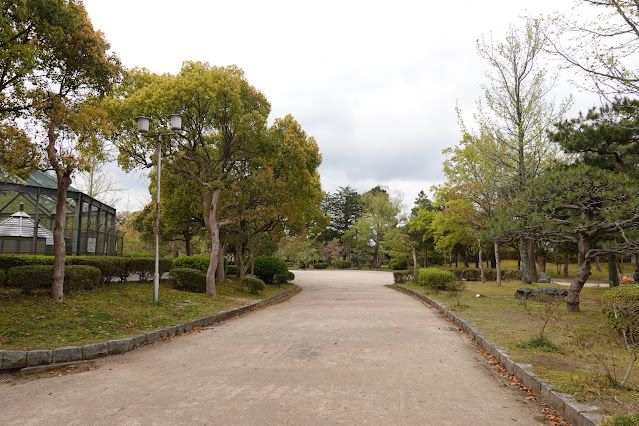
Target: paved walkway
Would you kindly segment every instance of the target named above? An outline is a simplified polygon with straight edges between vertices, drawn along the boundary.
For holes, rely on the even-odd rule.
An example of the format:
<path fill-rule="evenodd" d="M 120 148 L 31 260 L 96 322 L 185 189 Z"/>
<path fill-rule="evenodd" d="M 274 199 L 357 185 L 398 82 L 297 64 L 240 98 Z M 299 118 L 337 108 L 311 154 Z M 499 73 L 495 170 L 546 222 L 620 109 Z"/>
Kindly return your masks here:
<path fill-rule="evenodd" d="M 383 286 L 392 282 L 391 273 L 364 271 L 299 271 L 296 281 L 304 290 L 290 300 L 196 334 L 183 336 L 122 355 L 99 360 L 95 370 L 65 376 L 0 384 L 0 425 L 173 424 L 215 425 L 330 424 L 409 425 L 538 425 L 534 412 L 519 394 L 488 371 L 483 360 L 450 325 L 417 300 Z"/>

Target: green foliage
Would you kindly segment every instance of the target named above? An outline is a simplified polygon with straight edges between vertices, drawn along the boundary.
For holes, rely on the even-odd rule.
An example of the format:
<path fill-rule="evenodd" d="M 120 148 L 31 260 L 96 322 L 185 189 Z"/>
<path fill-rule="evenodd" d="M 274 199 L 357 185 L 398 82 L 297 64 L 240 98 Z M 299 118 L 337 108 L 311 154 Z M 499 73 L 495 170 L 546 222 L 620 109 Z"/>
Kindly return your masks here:
<path fill-rule="evenodd" d="M 313 269 L 327 269 L 329 265 L 327 264 L 329 263 L 319 262 L 314 264 L 313 265 Z"/>
<path fill-rule="evenodd" d="M 121 277 L 126 270 L 126 261 L 124 258 L 113 256 L 66 256 L 66 263 L 69 265 L 79 265 L 94 266 L 100 270 L 105 281 L 106 282 L 113 282 L 116 278 Z"/>
<path fill-rule="evenodd" d="M 284 260 L 273 256 L 260 256 L 255 258 L 254 262 L 255 270 L 255 275 L 266 283 L 272 283 L 275 275 L 278 274 L 287 274 L 288 270 L 288 266 Z"/>
<path fill-rule="evenodd" d="M 231 264 L 227 266 L 226 270 L 226 274 L 236 276 L 238 276 L 239 272 L 238 266 L 236 265 Z"/>
<path fill-rule="evenodd" d="M 608 319 L 609 322 L 616 331 L 620 333 L 625 333 L 635 344 L 639 342 L 639 285 L 620 285 L 605 292 L 602 298 L 602 309 Z"/>
<path fill-rule="evenodd" d="M 16 266 L 37 265 L 53 265 L 54 261 L 54 256 L 19 255 L 6 254 L 4 255 L 0 255 L 0 268 L 6 272 L 11 268 Z"/>
<path fill-rule="evenodd" d="M 288 271 L 287 277 L 289 281 L 291 281 L 295 279 L 295 275 L 292 271 Z"/>
<path fill-rule="evenodd" d="M 406 270 L 408 265 L 408 262 L 404 259 L 400 259 L 398 260 L 394 259 L 389 262 L 388 267 L 391 270 Z"/>
<path fill-rule="evenodd" d="M 2 269 L 0 269 L 0 286 L 4 286 L 6 282 L 6 274 L 4 270 Z"/>
<path fill-rule="evenodd" d="M 155 259 L 147 257 L 131 257 L 126 259 L 126 268 L 127 274 L 138 274 L 141 281 L 150 281 L 153 277 L 155 270 Z M 172 259 L 166 258 L 159 258 L 159 273 L 161 275 L 167 272 L 171 269 L 173 263 Z"/>
<path fill-rule="evenodd" d="M 206 293 L 206 274 L 197 269 L 182 267 L 171 269 L 170 274 L 174 289 L 197 293 Z"/>
<path fill-rule="evenodd" d="M 330 216 L 330 223 L 320 237 L 323 241 L 328 242 L 335 238 L 341 238 L 355 223 L 362 216 L 363 205 L 360 194 L 355 190 L 349 186 L 345 187 L 339 187 L 335 193 L 326 192 L 322 205 L 323 212 Z"/>
<path fill-rule="evenodd" d="M 338 260 L 336 263 L 336 267 L 339 269 L 348 269 L 351 267 L 351 263 L 350 261 L 342 260 Z"/>
<path fill-rule="evenodd" d="M 265 282 L 258 278 L 251 277 L 247 277 L 242 280 L 242 286 L 248 289 L 251 294 L 257 294 L 265 289 Z"/>
<path fill-rule="evenodd" d="M 28 294 L 32 293 L 36 289 L 41 289 L 50 288 L 53 277 L 53 265 L 29 265 L 27 266 L 17 266 L 10 269 L 7 274 L 7 286 L 9 287 L 22 289 L 23 293 Z M 64 289 L 68 291 L 81 290 L 90 290 L 100 285 L 103 279 L 100 270 L 96 267 L 81 265 L 67 265 L 65 268 Z"/>
<path fill-rule="evenodd" d="M 210 260 L 210 256 L 181 256 L 176 258 L 173 262 L 173 268 L 187 268 L 194 269 L 198 270 L 203 273 L 206 274 L 208 270 Z"/>
<path fill-rule="evenodd" d="M 540 335 L 542 336 L 537 336 L 533 337 L 529 340 L 521 344 L 520 347 L 524 348 L 528 348 L 535 349 L 547 352 L 559 351 L 562 349 L 556 345 L 545 335 Z"/>
<path fill-rule="evenodd" d="M 601 422 L 601 426 L 639 426 L 639 414 L 621 414 L 610 417 L 606 418 Z"/>
<path fill-rule="evenodd" d="M 425 268 L 419 270 L 419 284 L 423 286 L 427 286 L 435 290 L 442 290 L 446 288 L 446 283 L 451 282 L 455 280 L 455 276 L 453 272 L 436 268 Z"/>
<path fill-rule="evenodd" d="M 285 284 L 288 282 L 288 274 L 276 274 L 274 277 L 273 282 L 278 285 Z"/>

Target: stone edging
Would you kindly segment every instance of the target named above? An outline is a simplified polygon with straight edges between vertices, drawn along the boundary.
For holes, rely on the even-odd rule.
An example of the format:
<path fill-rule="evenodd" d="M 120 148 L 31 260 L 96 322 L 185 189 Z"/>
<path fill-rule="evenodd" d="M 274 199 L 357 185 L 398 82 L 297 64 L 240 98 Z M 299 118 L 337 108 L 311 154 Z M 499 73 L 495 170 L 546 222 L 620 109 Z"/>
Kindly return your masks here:
<path fill-rule="evenodd" d="M 69 346 L 48 350 L 14 351 L 8 351 L 0 350 L 0 370 L 15 370 L 23 368 L 68 362 L 87 360 L 124 353 L 188 331 L 194 328 L 204 327 L 224 321 L 278 301 L 295 292 L 299 287 L 295 285 L 293 287 L 268 298 L 252 304 L 232 310 L 223 312 L 167 328 L 144 332 L 143 334 L 121 339 L 116 339 L 98 343 L 92 343 L 81 346 Z"/>
<path fill-rule="evenodd" d="M 523 385 L 528 388 L 544 402 L 556 411 L 573 425 L 578 426 L 589 426 L 598 425 L 604 416 L 590 412 L 597 408 L 574 401 L 571 395 L 560 393 L 552 390 L 554 385 L 548 383 L 533 373 L 531 364 L 517 363 L 511 359 L 504 349 L 489 341 L 477 330 L 473 328 L 470 322 L 463 320 L 439 303 L 425 295 L 397 284 L 390 285 L 390 287 L 408 294 L 429 304 L 457 326 L 466 332 L 473 341 L 485 351 L 489 353 L 511 374 Z"/>

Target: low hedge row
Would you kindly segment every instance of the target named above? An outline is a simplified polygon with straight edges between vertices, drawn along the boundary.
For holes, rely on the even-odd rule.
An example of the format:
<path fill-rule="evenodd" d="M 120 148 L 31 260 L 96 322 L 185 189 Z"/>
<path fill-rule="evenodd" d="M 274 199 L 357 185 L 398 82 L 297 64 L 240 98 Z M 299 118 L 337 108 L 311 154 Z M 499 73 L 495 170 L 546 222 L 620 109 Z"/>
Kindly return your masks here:
<path fill-rule="evenodd" d="M 313 269 L 327 269 L 329 265 L 326 263 L 320 262 L 322 263 L 317 263 L 313 264 Z"/>
<path fill-rule="evenodd" d="M 481 272 L 479 268 L 455 268 L 451 271 L 455 274 L 455 279 L 459 281 L 481 281 Z M 502 270 L 501 275 L 502 279 L 521 280 L 521 271 L 517 270 Z M 488 281 L 496 281 L 496 270 L 487 268 L 485 271 L 485 279 Z"/>
<path fill-rule="evenodd" d="M 173 268 L 170 272 L 170 278 L 172 281 L 174 288 L 178 290 L 200 293 L 206 293 L 206 274 L 197 269 L 191 268 Z"/>
<path fill-rule="evenodd" d="M 419 270 L 419 284 L 423 286 L 427 286 L 435 290 L 443 290 L 446 288 L 446 284 L 450 282 L 455 281 L 455 274 L 451 271 L 435 268 L 425 268 Z"/>
<path fill-rule="evenodd" d="M 350 261 L 340 260 L 339 259 L 336 263 L 336 267 L 339 269 L 347 269 L 351 268 L 352 265 Z"/>
<path fill-rule="evenodd" d="M 39 288 L 50 288 L 53 280 L 53 265 L 28 265 L 24 266 L 18 266 L 10 268 L 7 274 L 7 280 L 6 285 L 9 287 L 22 289 L 23 293 L 28 294 Z M 66 265 L 63 285 L 65 292 L 80 290 L 90 290 L 98 286 L 103 282 L 103 277 L 99 269 L 93 266 L 79 265 Z"/>

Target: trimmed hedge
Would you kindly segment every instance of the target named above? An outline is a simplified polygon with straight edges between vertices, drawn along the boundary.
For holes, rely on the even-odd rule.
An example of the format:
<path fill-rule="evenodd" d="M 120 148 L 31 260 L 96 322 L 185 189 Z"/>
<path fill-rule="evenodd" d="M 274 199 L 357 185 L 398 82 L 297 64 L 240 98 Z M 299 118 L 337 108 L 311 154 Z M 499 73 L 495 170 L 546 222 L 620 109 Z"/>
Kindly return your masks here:
<path fill-rule="evenodd" d="M 185 291 L 197 293 L 206 293 L 206 274 L 197 269 L 191 268 L 173 268 L 170 272 L 170 278 L 175 289 Z"/>
<path fill-rule="evenodd" d="M 112 256 L 67 256 L 66 261 L 67 265 L 79 265 L 92 266 L 98 268 L 101 272 L 105 282 L 107 283 L 112 282 L 117 278 L 121 277 L 126 270 L 126 261 L 124 258 Z"/>
<path fill-rule="evenodd" d="M 6 274 L 4 270 L 0 269 L 0 286 L 4 286 L 6 282 Z"/>
<path fill-rule="evenodd" d="M 319 262 L 321 263 L 317 263 L 313 264 L 313 269 L 327 269 L 329 265 L 328 266 L 328 263 Z"/>
<path fill-rule="evenodd" d="M 131 274 L 138 274 L 141 281 L 151 281 L 154 275 L 155 269 L 155 259 L 147 257 L 130 257 L 126 259 L 126 275 Z M 171 258 L 159 258 L 159 271 L 160 275 L 169 271 L 174 263 Z"/>
<path fill-rule="evenodd" d="M 291 281 L 295 279 L 295 274 L 293 272 L 289 271 L 288 270 L 287 276 L 289 281 Z"/>
<path fill-rule="evenodd" d="M 446 287 L 446 283 L 450 282 L 455 281 L 455 274 L 451 271 L 444 270 L 436 268 L 425 268 L 419 270 L 419 284 L 423 286 L 427 286 L 435 290 L 444 290 Z"/>
<path fill-rule="evenodd" d="M 176 258 L 173 262 L 173 268 L 177 268 L 184 269 L 182 268 L 195 269 L 206 274 L 209 266 L 210 260 L 210 256 L 181 256 Z"/>
<path fill-rule="evenodd" d="M 339 259 L 336 263 L 336 267 L 339 269 L 347 269 L 351 268 L 351 264 L 352 265 L 350 261 L 340 260 Z"/>
<path fill-rule="evenodd" d="M 0 255 L 0 268 L 6 272 L 11 268 L 18 266 L 35 265 L 54 265 L 54 256 L 28 255 L 24 255 L 6 254 L 4 255 Z"/>
<path fill-rule="evenodd" d="M 52 284 L 53 274 L 53 265 L 27 265 L 10 268 L 7 274 L 7 286 L 9 287 L 22 289 L 23 293 L 30 294 L 34 290 L 40 288 L 50 288 Z M 79 265 L 66 265 L 63 287 L 65 292 L 77 290 L 90 290 L 98 286 L 102 282 L 103 278 L 99 269 L 93 266 Z"/>
<path fill-rule="evenodd" d="M 624 333 L 629 336 L 631 341 L 639 342 L 639 286 L 635 285 L 620 285 L 620 286 L 612 288 L 604 293 L 601 299 L 603 311 L 607 317 L 608 321 L 617 332 Z"/>
<path fill-rule="evenodd" d="M 255 275 L 266 283 L 269 284 L 273 282 L 275 275 L 280 274 L 288 274 L 288 266 L 284 260 L 273 256 L 260 256 L 255 258 L 254 265 Z"/>
<path fill-rule="evenodd" d="M 239 274 L 239 269 L 237 265 L 235 265 L 229 264 L 226 270 L 226 274 L 231 275 L 238 276 Z"/>
<path fill-rule="evenodd" d="M 288 282 L 288 274 L 276 274 L 273 279 L 274 283 L 278 285 L 285 284 Z"/>
<path fill-rule="evenodd" d="M 265 282 L 258 278 L 251 277 L 247 277 L 242 280 L 242 286 L 249 290 L 250 294 L 257 294 L 261 291 L 265 289 Z"/>

